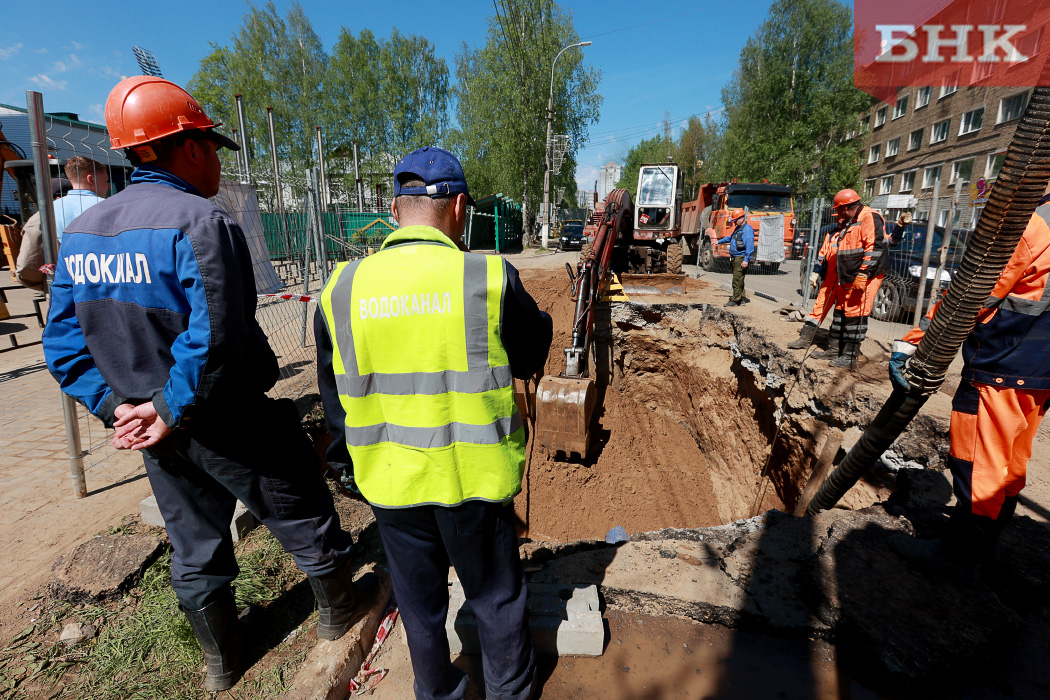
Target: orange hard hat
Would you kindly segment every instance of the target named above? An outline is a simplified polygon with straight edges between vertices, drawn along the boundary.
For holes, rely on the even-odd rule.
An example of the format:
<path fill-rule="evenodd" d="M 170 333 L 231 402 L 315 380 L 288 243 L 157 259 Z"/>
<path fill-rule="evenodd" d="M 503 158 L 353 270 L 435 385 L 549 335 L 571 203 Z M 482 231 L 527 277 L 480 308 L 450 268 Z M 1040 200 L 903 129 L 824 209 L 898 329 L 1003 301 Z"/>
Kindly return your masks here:
<path fill-rule="evenodd" d="M 730 220 L 735 221 L 746 216 L 746 212 L 741 208 L 737 208 L 732 211 L 730 216 Z"/>
<path fill-rule="evenodd" d="M 109 94 L 105 108 L 105 120 L 108 128 L 113 149 L 135 148 L 165 137 L 192 130 L 208 130 L 208 136 L 221 145 L 234 150 L 239 150 L 240 146 L 229 138 L 210 130 L 222 124 L 213 122 L 204 112 L 199 102 L 181 87 L 163 78 L 142 75 L 126 78 L 116 85 Z"/>
<path fill-rule="evenodd" d="M 836 209 L 856 203 L 860 201 L 860 197 L 856 191 L 852 189 L 842 189 L 834 196 L 833 203 Z"/>

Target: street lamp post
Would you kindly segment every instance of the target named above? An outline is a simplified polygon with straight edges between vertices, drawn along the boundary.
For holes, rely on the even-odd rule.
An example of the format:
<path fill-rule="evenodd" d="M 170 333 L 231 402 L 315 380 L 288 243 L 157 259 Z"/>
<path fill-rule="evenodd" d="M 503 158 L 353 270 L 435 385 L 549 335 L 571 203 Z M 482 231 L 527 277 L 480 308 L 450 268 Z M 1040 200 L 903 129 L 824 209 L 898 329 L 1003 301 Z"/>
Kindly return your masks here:
<path fill-rule="evenodd" d="M 543 222 L 541 227 L 542 235 L 542 247 L 547 249 L 551 223 L 550 180 L 553 164 L 552 146 L 553 108 L 553 95 L 554 75 L 557 59 L 567 50 L 574 47 L 580 47 L 592 45 L 589 40 L 568 45 L 561 49 L 556 56 L 552 64 L 550 89 L 547 116 L 545 151 L 546 165 L 544 175 L 543 206 Z"/>

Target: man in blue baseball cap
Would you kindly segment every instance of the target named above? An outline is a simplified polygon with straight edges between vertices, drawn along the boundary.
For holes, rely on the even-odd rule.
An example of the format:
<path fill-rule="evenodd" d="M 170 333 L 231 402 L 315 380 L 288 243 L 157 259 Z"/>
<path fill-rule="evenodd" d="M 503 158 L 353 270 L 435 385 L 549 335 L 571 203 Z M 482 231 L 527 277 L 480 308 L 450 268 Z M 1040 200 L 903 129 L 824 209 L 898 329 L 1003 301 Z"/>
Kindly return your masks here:
<path fill-rule="evenodd" d="M 536 688 L 534 656 L 526 613 L 527 586 L 518 554 L 512 500 L 520 491 L 525 459 L 525 431 L 514 397 L 513 379 L 530 377 L 544 367 L 552 338 L 552 320 L 523 288 L 516 270 L 500 257 L 463 252 L 461 243 L 470 195 L 460 162 L 449 151 L 429 146 L 412 152 L 396 164 L 392 212 L 399 225 L 374 256 L 337 265 L 324 289 L 315 322 L 318 356 L 318 381 L 328 427 L 334 439 L 326 454 L 329 464 L 342 471 L 344 484 L 370 502 L 378 525 L 411 653 L 416 700 L 460 700 L 467 693 L 468 677 L 451 663 L 445 627 L 448 610 L 448 566 L 453 565 L 478 623 L 487 698 L 527 700 Z"/>

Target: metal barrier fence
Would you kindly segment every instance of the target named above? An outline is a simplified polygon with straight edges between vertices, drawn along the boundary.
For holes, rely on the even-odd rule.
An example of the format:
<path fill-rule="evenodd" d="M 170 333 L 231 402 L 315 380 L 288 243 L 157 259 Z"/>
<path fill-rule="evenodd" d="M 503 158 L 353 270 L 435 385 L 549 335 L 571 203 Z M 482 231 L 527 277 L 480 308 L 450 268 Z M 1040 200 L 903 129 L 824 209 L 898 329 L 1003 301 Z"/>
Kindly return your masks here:
<path fill-rule="evenodd" d="M 893 341 L 912 328 L 940 297 L 958 268 L 981 204 L 972 205 L 968 200 L 969 191 L 954 183 L 951 192 L 943 193 L 938 182 L 934 187 L 911 202 L 914 220 L 902 228 L 899 244 L 889 249 L 889 268 L 875 297 L 869 323 L 868 338 L 888 350 Z M 835 223 L 830 200 L 795 201 L 795 243 L 783 262 L 775 265 L 756 265 L 746 279 L 747 291 L 809 312 L 813 306 L 817 290 L 811 290 L 808 283 L 826 227 Z M 727 265 L 711 271 L 697 269 L 696 274 L 728 290 L 732 279 Z M 883 210 L 889 229 L 894 229 L 900 209 Z M 830 326 L 830 312 L 822 326 Z"/>

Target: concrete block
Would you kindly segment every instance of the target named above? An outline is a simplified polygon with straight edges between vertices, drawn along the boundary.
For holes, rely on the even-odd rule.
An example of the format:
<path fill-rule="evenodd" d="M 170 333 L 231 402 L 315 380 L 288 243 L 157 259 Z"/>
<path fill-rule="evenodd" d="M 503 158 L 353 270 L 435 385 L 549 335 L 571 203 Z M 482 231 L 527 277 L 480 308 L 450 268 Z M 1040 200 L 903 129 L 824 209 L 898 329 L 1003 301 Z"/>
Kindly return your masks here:
<path fill-rule="evenodd" d="M 530 628 L 537 653 L 549 656 L 601 656 L 604 646 L 604 626 L 599 607 L 597 587 L 592 585 L 530 583 L 528 605 L 530 613 Z M 451 584 L 449 613 L 445 624 L 451 653 L 479 654 L 481 649 L 477 631 L 477 621 L 464 595 L 461 583 L 454 579 Z"/>
<path fill-rule="evenodd" d="M 236 505 L 230 528 L 234 543 L 238 541 L 259 525 L 258 521 L 239 500 Z M 155 495 L 152 494 L 140 502 L 140 513 L 142 521 L 147 524 L 158 527 L 165 527 L 164 519 L 160 512 Z"/>

